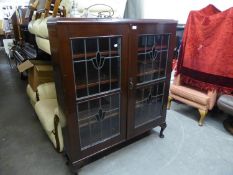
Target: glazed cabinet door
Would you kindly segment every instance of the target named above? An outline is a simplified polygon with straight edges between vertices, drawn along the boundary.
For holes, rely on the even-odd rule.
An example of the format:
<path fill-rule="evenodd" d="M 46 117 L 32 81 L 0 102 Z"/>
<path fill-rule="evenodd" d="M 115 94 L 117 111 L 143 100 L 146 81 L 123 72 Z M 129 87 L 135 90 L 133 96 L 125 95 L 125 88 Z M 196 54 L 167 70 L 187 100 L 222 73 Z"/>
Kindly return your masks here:
<path fill-rule="evenodd" d="M 79 132 L 80 146 L 82 150 L 97 144 L 107 139 L 113 138 L 117 135 L 120 135 L 120 110 L 121 108 L 120 103 L 121 97 L 120 93 L 121 89 L 121 38 L 120 36 L 107 36 L 105 37 L 98 36 L 94 37 L 88 37 L 71 39 L 71 43 L 73 50 L 73 63 L 75 79 L 76 95 L 76 102 L 78 122 Z"/>
<path fill-rule="evenodd" d="M 159 125 L 161 126 L 165 124 L 166 109 L 169 85 L 171 68 L 171 59 L 173 47 L 175 32 L 175 25 L 155 24 L 146 24 L 144 25 L 136 24 L 131 26 L 130 55 L 129 75 L 128 84 L 128 98 L 129 102 L 128 109 L 128 137 L 132 137 L 144 132 L 154 127 Z"/>
<path fill-rule="evenodd" d="M 123 141 L 125 140 L 126 132 L 125 128 L 126 118 L 126 96 L 127 92 L 124 86 L 126 85 L 125 68 L 127 61 L 125 55 L 127 47 L 127 41 L 125 36 L 119 31 L 112 25 L 108 30 L 109 26 L 101 25 L 95 26 L 88 26 L 87 30 L 84 29 L 82 33 L 70 38 L 70 47 L 71 49 L 73 74 L 76 100 L 75 99 L 76 113 L 76 129 L 77 133 L 75 134 L 77 141 L 78 159 L 84 158 L 101 150 Z"/>

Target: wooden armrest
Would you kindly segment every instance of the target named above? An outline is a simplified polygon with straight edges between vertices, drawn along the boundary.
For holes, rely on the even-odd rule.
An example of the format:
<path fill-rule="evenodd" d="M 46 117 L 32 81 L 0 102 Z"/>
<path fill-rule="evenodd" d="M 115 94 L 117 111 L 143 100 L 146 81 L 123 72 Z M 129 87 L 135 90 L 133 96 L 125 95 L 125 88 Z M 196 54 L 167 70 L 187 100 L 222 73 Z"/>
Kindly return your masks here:
<path fill-rule="evenodd" d="M 55 17 L 57 16 L 58 11 L 61 0 L 56 0 L 54 6 L 54 8 L 52 16 Z"/>
<path fill-rule="evenodd" d="M 65 6 L 62 6 L 62 8 L 61 12 L 62 12 L 60 16 L 62 17 L 66 17 L 67 14 Z"/>
<path fill-rule="evenodd" d="M 49 10 L 52 2 L 52 0 L 46 0 L 45 9 L 45 16 L 46 18 L 49 14 Z"/>

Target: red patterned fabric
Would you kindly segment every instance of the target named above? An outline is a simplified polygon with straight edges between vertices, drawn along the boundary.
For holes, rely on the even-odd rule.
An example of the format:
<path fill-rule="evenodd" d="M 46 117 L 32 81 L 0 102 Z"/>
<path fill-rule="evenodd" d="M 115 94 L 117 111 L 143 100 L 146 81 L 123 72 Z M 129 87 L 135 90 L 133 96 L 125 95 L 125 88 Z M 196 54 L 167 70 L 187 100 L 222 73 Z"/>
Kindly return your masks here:
<path fill-rule="evenodd" d="M 227 10 L 222 12 L 212 5 L 208 5 L 208 6 L 198 11 L 191 11 L 188 18 L 185 28 L 179 57 L 178 62 L 177 73 L 182 75 L 181 81 L 196 87 L 207 90 L 214 89 L 223 92 L 233 92 L 233 7 Z"/>

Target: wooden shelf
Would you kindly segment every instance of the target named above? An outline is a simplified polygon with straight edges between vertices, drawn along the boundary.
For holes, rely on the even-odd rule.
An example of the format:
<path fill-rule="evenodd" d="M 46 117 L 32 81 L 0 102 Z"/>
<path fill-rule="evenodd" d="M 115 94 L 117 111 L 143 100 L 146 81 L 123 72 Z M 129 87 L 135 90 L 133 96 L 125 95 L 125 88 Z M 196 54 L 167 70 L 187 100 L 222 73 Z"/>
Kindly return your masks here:
<path fill-rule="evenodd" d="M 146 64 L 144 65 L 152 63 L 154 61 L 150 59 L 145 59 L 147 60 L 138 60 L 137 62 L 141 64 Z"/>
<path fill-rule="evenodd" d="M 138 50 L 138 52 L 147 51 L 151 51 L 152 49 L 152 47 L 145 47 L 147 48 L 143 47 L 139 47 Z M 155 49 L 159 50 L 164 49 L 168 49 L 168 46 L 167 45 L 164 45 L 160 46 L 156 46 Z"/>
<path fill-rule="evenodd" d="M 136 103 L 136 108 L 142 107 L 144 105 L 142 101 L 144 100 L 139 101 L 138 99 L 142 98 L 137 96 L 137 97 L 136 100 L 137 98 Z M 164 96 L 163 92 L 162 94 L 159 94 L 153 97 L 154 98 L 163 97 Z M 147 98 L 145 96 L 145 102 Z"/>
<path fill-rule="evenodd" d="M 93 124 L 99 121 L 96 120 L 94 122 L 93 120 L 91 121 L 88 120 L 90 119 L 91 120 L 91 118 L 92 117 L 88 117 L 87 114 L 83 114 L 86 115 L 86 117 L 82 119 L 79 119 L 79 126 L 80 128 L 83 127 L 87 126 L 89 124 Z M 105 119 L 107 119 L 118 115 L 120 113 L 118 112 L 114 112 L 109 115 L 105 116 L 104 120 Z M 81 113 L 79 114 L 83 116 L 84 115 Z"/>
<path fill-rule="evenodd" d="M 115 56 L 118 55 L 118 51 L 110 51 L 112 52 L 108 51 L 102 51 L 100 52 L 101 56 L 109 56 L 109 53 L 111 53 L 111 56 Z M 83 54 L 75 54 L 73 55 L 73 59 L 78 59 L 85 58 L 85 53 L 81 53 Z M 90 53 L 86 53 L 86 58 L 91 58 L 96 57 L 96 52 L 88 52 Z"/>
<path fill-rule="evenodd" d="M 88 85 L 85 83 L 81 81 L 77 82 L 76 83 L 76 90 L 78 90 L 83 89 L 88 87 L 86 86 L 90 87 L 94 87 L 99 85 L 99 82 L 97 82 L 94 80 L 89 80 L 89 84 Z M 109 79 L 105 79 L 100 81 L 101 86 L 102 85 L 105 84 L 110 83 L 110 81 L 113 83 L 117 82 L 118 80 L 118 79 L 113 77 L 111 80 Z"/>
<path fill-rule="evenodd" d="M 149 68 L 151 69 L 146 69 L 146 71 L 145 72 L 141 72 L 137 74 L 138 77 L 151 74 L 159 72 L 159 69 L 155 69 Z M 160 69 L 160 72 L 163 72 L 164 70 L 165 69 Z"/>

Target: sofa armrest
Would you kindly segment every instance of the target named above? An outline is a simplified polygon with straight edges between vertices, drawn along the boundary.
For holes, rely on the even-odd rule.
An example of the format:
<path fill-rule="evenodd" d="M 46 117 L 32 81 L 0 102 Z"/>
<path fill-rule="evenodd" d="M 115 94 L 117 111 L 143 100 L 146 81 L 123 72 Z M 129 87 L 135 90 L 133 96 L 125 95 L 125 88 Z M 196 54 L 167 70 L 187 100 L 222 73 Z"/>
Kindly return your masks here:
<path fill-rule="evenodd" d="M 173 84 L 178 86 L 181 85 L 180 78 L 180 74 L 176 76 L 175 77 L 173 83 Z"/>
<path fill-rule="evenodd" d="M 60 125 L 64 125 L 64 121 L 63 121 L 60 113 L 58 118 L 58 115 L 54 113 L 55 109 L 58 107 L 57 100 L 55 99 L 45 99 L 38 101 L 35 105 L 35 111 L 41 124 L 51 141 L 58 152 L 60 152 L 62 151 L 64 147 L 62 131 L 62 126 Z M 60 119 L 61 117 L 61 121 Z"/>
<path fill-rule="evenodd" d="M 29 98 L 32 105 L 34 106 L 37 101 L 36 92 L 34 91 L 33 90 L 30 85 L 31 84 L 28 84 L 26 90 L 26 92 Z"/>
<path fill-rule="evenodd" d="M 38 86 L 37 89 L 37 96 L 38 100 L 49 99 L 57 99 L 56 91 L 55 87 L 55 83 L 53 82 L 48 82 L 50 83 L 45 83 Z"/>
<path fill-rule="evenodd" d="M 59 152 L 63 151 L 64 145 L 63 140 L 62 129 L 66 124 L 65 118 L 64 115 L 59 108 L 60 107 L 56 107 L 54 111 L 54 128 L 53 132 L 56 142 L 56 150 Z"/>
<path fill-rule="evenodd" d="M 211 110 L 214 106 L 216 102 L 217 96 L 217 91 L 215 90 L 211 90 L 213 91 L 209 90 L 207 94 L 210 98 L 209 103 L 209 110 Z"/>
<path fill-rule="evenodd" d="M 63 113 L 60 109 L 59 107 L 56 107 L 54 111 L 54 115 L 58 116 L 59 118 L 60 123 L 62 128 L 66 125 L 66 119 Z"/>

